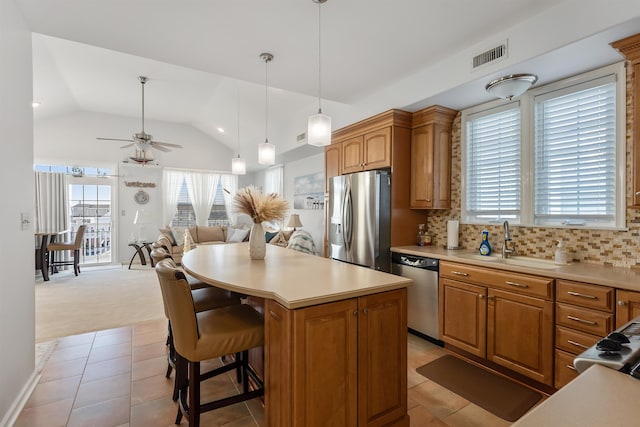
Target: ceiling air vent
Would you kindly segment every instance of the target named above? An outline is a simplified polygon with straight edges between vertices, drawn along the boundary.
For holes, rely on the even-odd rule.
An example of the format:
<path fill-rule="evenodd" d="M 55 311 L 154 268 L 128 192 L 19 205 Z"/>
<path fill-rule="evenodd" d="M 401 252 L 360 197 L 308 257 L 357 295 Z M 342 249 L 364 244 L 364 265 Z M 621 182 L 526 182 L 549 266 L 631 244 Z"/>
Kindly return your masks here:
<path fill-rule="evenodd" d="M 507 43 L 506 41 L 495 47 L 485 51 L 473 57 L 472 64 L 472 69 L 475 69 L 484 65 L 490 63 L 497 61 L 497 60 L 506 58 L 507 54 Z"/>
<path fill-rule="evenodd" d="M 298 144 L 305 143 L 306 141 L 306 132 L 301 133 L 296 136 L 296 141 Z"/>

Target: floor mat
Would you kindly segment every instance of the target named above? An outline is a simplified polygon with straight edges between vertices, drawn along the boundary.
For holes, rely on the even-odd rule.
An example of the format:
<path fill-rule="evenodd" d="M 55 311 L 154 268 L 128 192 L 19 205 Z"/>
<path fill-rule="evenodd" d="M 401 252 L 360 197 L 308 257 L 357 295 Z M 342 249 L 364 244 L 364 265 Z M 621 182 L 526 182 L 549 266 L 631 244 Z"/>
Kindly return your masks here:
<path fill-rule="evenodd" d="M 508 379 L 495 374 L 450 355 L 445 355 L 433 361 L 420 367 L 415 371 L 501 418 L 510 421 L 516 421 L 542 398 L 542 394 L 528 388 Z"/>

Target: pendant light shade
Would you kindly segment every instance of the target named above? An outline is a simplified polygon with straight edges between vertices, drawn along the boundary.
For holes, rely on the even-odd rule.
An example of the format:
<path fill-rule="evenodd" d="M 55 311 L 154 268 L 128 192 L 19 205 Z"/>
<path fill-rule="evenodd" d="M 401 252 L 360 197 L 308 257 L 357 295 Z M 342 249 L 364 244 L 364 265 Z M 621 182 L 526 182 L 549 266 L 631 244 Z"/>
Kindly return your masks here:
<path fill-rule="evenodd" d="M 258 163 L 264 165 L 275 165 L 275 145 L 268 142 L 268 85 L 267 64 L 273 59 L 273 55 L 269 53 L 261 53 L 260 57 L 265 63 L 265 142 L 258 145 Z"/>
<path fill-rule="evenodd" d="M 328 0 L 312 0 L 313 2 L 318 4 L 318 113 L 313 115 L 309 116 L 308 121 L 307 136 L 309 145 L 318 146 L 326 146 L 331 144 L 331 117 L 328 116 L 322 113 L 321 104 L 321 13 L 321 4 L 326 2 Z"/>
<path fill-rule="evenodd" d="M 237 127 L 238 149 L 238 153 L 236 157 L 232 159 L 232 174 L 237 175 L 246 175 L 246 163 L 244 159 L 240 157 L 240 102 L 239 87 L 237 90 Z"/>
<path fill-rule="evenodd" d="M 246 164 L 245 159 L 241 158 L 239 153 L 237 157 L 232 159 L 232 174 L 237 175 L 245 175 L 246 173 Z"/>

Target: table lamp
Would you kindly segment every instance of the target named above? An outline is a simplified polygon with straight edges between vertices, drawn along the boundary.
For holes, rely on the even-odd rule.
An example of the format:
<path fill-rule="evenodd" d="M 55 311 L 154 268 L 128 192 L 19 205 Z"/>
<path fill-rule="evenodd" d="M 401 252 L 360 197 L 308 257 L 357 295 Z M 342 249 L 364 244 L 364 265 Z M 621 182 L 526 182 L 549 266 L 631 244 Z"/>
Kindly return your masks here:
<path fill-rule="evenodd" d="M 145 241 L 143 234 L 144 225 L 150 223 L 149 215 L 144 209 L 140 209 L 136 211 L 133 223 L 138 226 L 138 242 L 142 242 Z"/>
<path fill-rule="evenodd" d="M 303 226 L 300 220 L 299 215 L 300 214 L 291 214 L 290 217 L 289 221 L 287 225 L 288 228 L 293 228 L 293 231 L 296 231 L 296 227 L 301 227 Z"/>

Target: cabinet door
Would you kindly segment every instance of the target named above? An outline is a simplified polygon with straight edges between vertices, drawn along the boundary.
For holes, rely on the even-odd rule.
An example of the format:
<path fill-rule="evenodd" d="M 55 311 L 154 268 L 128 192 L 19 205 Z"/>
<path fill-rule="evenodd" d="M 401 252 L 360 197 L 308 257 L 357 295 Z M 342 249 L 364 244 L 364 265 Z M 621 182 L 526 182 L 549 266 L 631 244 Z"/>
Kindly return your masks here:
<path fill-rule="evenodd" d="M 364 170 L 370 170 L 388 167 L 391 167 L 391 127 L 387 127 L 377 131 L 371 132 L 364 135 L 363 144 L 363 156 Z"/>
<path fill-rule="evenodd" d="M 291 357 L 293 337 L 291 333 L 292 327 L 292 312 L 273 300 L 267 299 L 265 303 L 265 344 L 264 367 L 265 375 L 264 379 L 265 389 L 265 415 L 266 425 L 273 426 L 289 427 L 293 426 L 292 413 L 293 402 L 292 389 L 292 374 Z"/>
<path fill-rule="evenodd" d="M 411 174 L 410 197 L 410 208 L 431 208 L 433 205 L 433 190 L 434 154 L 433 145 L 434 139 L 433 135 L 434 125 L 427 125 L 412 130 L 411 149 Z"/>
<path fill-rule="evenodd" d="M 472 354 L 481 357 L 485 357 L 486 353 L 486 288 L 440 277 L 439 285 L 440 339 Z"/>
<path fill-rule="evenodd" d="M 542 383 L 553 386 L 553 302 L 541 299 L 498 290 L 490 288 L 487 297 L 488 302 L 487 315 L 487 359 Z"/>
<path fill-rule="evenodd" d="M 631 291 L 619 290 L 616 291 L 617 300 L 616 311 L 616 324 L 618 328 L 637 317 L 640 316 L 640 293 Z"/>
<path fill-rule="evenodd" d="M 325 192 L 329 192 L 329 184 L 330 178 L 341 175 L 340 161 L 341 157 L 342 146 L 340 143 L 336 143 L 329 146 L 325 147 Z"/>
<path fill-rule="evenodd" d="M 293 426 L 355 426 L 357 422 L 358 374 L 357 357 L 358 307 L 357 299 L 353 299 L 314 306 L 293 311 L 293 385 L 292 396 Z"/>
<path fill-rule="evenodd" d="M 406 416 L 407 408 L 407 312 L 406 305 L 407 293 L 405 289 L 371 295 L 359 298 L 358 339 L 359 362 L 358 367 L 359 389 L 359 407 L 358 426 L 386 426 Z"/>
<path fill-rule="evenodd" d="M 363 136 L 359 136 L 343 141 L 342 142 L 342 174 L 358 172 L 363 170 Z"/>

